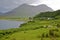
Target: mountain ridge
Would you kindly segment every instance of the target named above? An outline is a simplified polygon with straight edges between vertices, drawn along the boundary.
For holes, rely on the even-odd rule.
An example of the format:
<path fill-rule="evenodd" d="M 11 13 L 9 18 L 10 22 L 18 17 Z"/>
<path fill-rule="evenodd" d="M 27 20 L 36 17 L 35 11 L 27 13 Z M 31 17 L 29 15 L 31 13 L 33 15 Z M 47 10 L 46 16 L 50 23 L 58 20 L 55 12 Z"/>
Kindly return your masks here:
<path fill-rule="evenodd" d="M 27 4 L 23 4 L 18 7 L 9 12 L 8 12 L 1 16 L 8 17 L 32 17 L 41 12 L 52 11 L 54 10 L 52 9 L 46 5 L 44 4 L 42 4 L 38 6 L 32 6 Z"/>

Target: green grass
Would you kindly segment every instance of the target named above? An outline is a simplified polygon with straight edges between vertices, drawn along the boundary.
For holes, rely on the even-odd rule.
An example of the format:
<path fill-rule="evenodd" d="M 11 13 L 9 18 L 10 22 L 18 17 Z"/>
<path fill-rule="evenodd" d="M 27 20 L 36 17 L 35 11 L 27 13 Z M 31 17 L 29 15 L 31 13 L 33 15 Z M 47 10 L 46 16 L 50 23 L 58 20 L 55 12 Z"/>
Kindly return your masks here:
<path fill-rule="evenodd" d="M 27 21 L 29 19 L 27 18 L 18 18 L 20 17 L 16 18 L 11 18 L 5 17 L 1 17 L 0 20 L 10 20 L 15 21 L 13 20 L 20 21 Z"/>
<path fill-rule="evenodd" d="M 40 38 L 37 37 L 42 34 L 41 33 L 43 33 L 42 31 L 44 31 L 39 29 L 38 30 L 29 30 L 29 31 L 26 31 L 26 33 L 24 33 L 25 31 L 22 31 L 22 32 L 18 32 L 10 36 L 10 38 L 9 39 L 12 39 L 15 38 L 16 40 L 40 40 Z M 12 38 L 12 37 L 14 37 Z M 41 32 L 41 33 L 40 32 Z"/>
<path fill-rule="evenodd" d="M 9 30 L 5 30 L 3 31 L 9 32 L 11 32 L 11 34 L 6 35 L 1 38 L 0 39 L 1 40 L 42 40 L 40 39 L 47 40 L 51 40 L 53 39 L 49 36 L 50 37 L 42 37 L 44 38 L 41 37 L 43 33 L 45 34 L 49 34 L 49 30 L 56 29 L 56 24 L 59 24 L 60 23 L 60 19 L 56 20 L 34 20 L 34 22 L 28 22 L 24 24 L 21 25 L 20 28 L 14 29 L 10 29 L 10 31 Z M 60 37 L 53 37 L 54 39 L 59 40 L 60 40 Z M 51 28 L 46 28 L 43 26 L 51 26 Z M 59 31 L 55 33 L 57 34 L 58 33 L 59 34 L 60 32 L 60 28 L 58 28 Z M 1 29 L 0 34 L 1 32 L 2 31 L 3 32 Z"/>

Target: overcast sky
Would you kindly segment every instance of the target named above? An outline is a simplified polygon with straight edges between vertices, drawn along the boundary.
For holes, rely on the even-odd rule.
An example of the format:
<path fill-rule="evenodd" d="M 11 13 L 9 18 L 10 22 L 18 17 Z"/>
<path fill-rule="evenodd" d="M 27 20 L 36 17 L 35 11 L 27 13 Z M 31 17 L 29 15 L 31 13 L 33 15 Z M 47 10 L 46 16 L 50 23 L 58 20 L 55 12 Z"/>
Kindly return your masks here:
<path fill-rule="evenodd" d="M 31 5 L 34 5 L 45 4 L 50 7 L 54 10 L 56 10 L 60 9 L 60 0 L 38 0 L 38 3 L 36 4 L 32 3 Z"/>
<path fill-rule="evenodd" d="M 0 0 L 0 12 L 5 12 L 9 11 L 14 8 L 24 3 L 36 6 L 41 4 L 45 4 L 55 10 L 56 10 L 60 9 L 60 0 Z"/>

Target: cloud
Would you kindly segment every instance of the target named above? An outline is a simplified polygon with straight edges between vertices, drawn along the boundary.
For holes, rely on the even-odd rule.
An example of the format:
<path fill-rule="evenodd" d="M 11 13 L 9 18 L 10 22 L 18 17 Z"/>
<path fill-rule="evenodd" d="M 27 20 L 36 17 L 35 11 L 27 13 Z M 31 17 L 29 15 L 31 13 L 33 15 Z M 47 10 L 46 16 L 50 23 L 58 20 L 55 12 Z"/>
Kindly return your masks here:
<path fill-rule="evenodd" d="M 40 0 L 35 1 L 37 0 L 0 0 L 0 12 L 5 12 L 6 10 L 6 12 L 13 9 L 18 6 L 24 3 L 29 4 L 36 3 L 36 5 L 39 1 Z"/>
<path fill-rule="evenodd" d="M 26 3 L 29 4 L 34 4 L 32 3 L 36 4 L 40 2 L 40 0 L 26 0 Z"/>
<path fill-rule="evenodd" d="M 56 10 L 60 9 L 60 0 L 50 0 L 43 2 L 43 3 L 47 5 L 53 9 Z"/>
<path fill-rule="evenodd" d="M 0 12 L 6 12 L 13 9 L 18 6 L 26 2 L 23 0 L 0 0 Z"/>
<path fill-rule="evenodd" d="M 55 10 L 60 9 L 60 0 L 0 0 L 0 12 L 3 12 L 11 10 L 24 3 L 31 5 L 35 5 L 36 7 L 36 5 L 45 4 L 49 6 L 50 7 Z"/>
<path fill-rule="evenodd" d="M 56 10 L 60 9 L 60 0 L 39 0 L 39 2 L 37 4 L 33 3 L 29 5 L 34 5 L 37 6 L 35 5 L 45 4 L 50 7 L 54 10 Z"/>

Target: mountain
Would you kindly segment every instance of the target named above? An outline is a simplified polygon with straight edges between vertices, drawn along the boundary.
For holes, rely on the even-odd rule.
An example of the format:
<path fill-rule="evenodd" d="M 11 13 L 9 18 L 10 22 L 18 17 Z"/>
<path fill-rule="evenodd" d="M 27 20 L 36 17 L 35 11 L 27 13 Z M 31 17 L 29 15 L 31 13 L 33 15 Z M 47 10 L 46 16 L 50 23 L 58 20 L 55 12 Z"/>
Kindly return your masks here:
<path fill-rule="evenodd" d="M 9 12 L 8 12 L 1 16 L 8 17 L 32 17 L 41 12 L 52 11 L 53 11 L 51 8 L 44 4 L 42 4 L 38 6 L 34 6 L 26 4 L 23 4 L 18 7 Z"/>
<path fill-rule="evenodd" d="M 2 11 L 1 13 L 0 11 L 0 16 L 3 15 Z"/>

